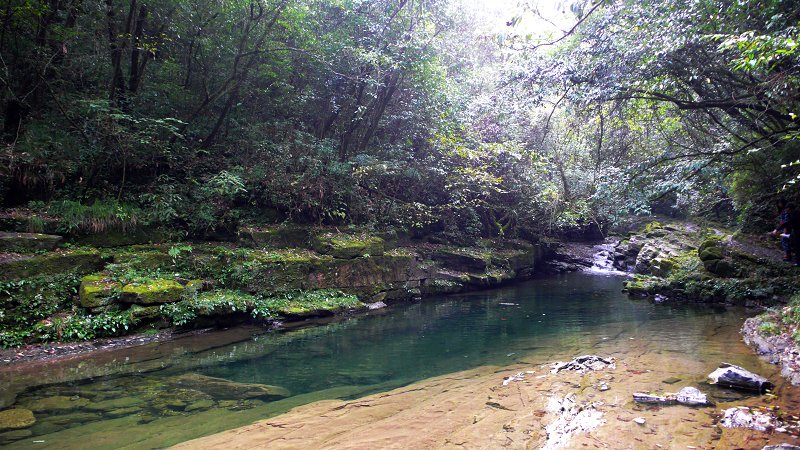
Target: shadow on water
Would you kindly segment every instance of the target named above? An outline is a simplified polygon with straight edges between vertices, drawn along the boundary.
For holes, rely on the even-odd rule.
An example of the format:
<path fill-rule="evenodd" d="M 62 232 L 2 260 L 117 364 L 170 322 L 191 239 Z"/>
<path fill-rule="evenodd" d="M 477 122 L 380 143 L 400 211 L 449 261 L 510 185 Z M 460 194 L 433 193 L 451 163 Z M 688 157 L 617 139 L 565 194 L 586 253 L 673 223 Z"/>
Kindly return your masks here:
<path fill-rule="evenodd" d="M 31 382 L 17 396 L 14 407 L 33 409 L 37 422 L 32 428 L 0 435 L 1 443 L 22 447 L 79 448 L 92 441 L 92 448 L 146 448 L 159 447 L 242 425 L 279 413 L 308 402 L 332 398 L 353 398 L 402 386 L 426 378 L 486 365 L 505 366 L 516 363 L 540 363 L 573 354 L 603 351 L 623 358 L 627 352 L 668 352 L 715 364 L 722 354 L 733 362 L 753 358 L 743 346 L 732 348 L 728 343 L 742 323 L 742 311 L 686 306 L 654 305 L 647 301 L 631 300 L 621 292 L 621 277 L 579 273 L 538 279 L 501 289 L 426 300 L 325 325 L 256 335 L 251 328 L 197 336 L 186 342 L 146 346 L 110 357 L 90 358 L 60 370 L 57 362 L 37 377 L 18 377 Z M 201 381 L 210 376 L 230 381 L 216 386 L 182 383 L 187 373 Z M 267 387 L 243 387 L 241 383 L 275 386 L 290 396 L 263 395 Z M 633 345 L 639 340 L 647 340 L 647 348 Z"/>

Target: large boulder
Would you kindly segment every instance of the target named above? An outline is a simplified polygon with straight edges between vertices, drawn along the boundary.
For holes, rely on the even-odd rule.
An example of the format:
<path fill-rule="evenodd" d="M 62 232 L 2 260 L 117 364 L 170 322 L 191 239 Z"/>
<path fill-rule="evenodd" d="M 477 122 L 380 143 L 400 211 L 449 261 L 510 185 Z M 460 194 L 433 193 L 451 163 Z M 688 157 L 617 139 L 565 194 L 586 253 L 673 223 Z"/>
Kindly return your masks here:
<path fill-rule="evenodd" d="M 234 399 L 236 400 L 258 398 L 269 400 L 274 400 L 287 397 L 291 394 L 285 389 L 280 387 L 262 384 L 244 383 L 240 383 L 221 378 L 212 377 L 195 373 L 188 373 L 170 379 L 171 384 L 184 388 L 197 390 L 205 393 L 218 400 L 223 399 Z"/>
<path fill-rule="evenodd" d="M 158 279 L 153 279 L 145 282 L 137 283 L 132 283 L 124 286 L 121 291 L 120 301 L 133 304 L 148 305 L 177 302 L 181 299 L 184 291 L 184 287 L 174 280 Z"/>
<path fill-rule="evenodd" d="M 710 374 L 708 376 L 712 384 L 743 390 L 759 392 L 763 392 L 774 387 L 772 383 L 762 376 L 755 374 L 735 365 L 723 363 L 720 367 Z"/>
<path fill-rule="evenodd" d="M 36 233 L 28 233 L 0 232 L 0 252 L 27 252 L 41 250 L 51 250 L 55 248 L 63 241 L 61 236 Z"/>

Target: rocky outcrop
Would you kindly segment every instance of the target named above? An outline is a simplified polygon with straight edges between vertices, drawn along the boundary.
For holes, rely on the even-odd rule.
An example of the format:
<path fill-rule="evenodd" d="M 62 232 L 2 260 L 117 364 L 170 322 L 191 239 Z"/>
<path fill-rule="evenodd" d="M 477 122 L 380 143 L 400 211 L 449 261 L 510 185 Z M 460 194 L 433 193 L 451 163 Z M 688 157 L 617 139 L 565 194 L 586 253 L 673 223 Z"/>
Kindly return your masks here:
<path fill-rule="evenodd" d="M 760 355 L 771 363 L 781 365 L 781 375 L 785 377 L 794 385 L 800 385 L 800 344 L 791 336 L 797 331 L 793 330 L 782 330 L 784 322 L 779 311 L 770 311 L 762 315 L 747 319 L 744 324 L 742 330 L 744 341 Z M 792 314 L 791 307 L 787 307 L 786 315 Z"/>

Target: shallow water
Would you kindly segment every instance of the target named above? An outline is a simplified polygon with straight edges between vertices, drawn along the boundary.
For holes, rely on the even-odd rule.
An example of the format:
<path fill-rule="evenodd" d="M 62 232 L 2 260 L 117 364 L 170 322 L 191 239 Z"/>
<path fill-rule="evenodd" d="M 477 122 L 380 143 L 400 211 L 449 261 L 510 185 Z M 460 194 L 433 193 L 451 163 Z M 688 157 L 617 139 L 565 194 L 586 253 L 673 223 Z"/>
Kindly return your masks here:
<path fill-rule="evenodd" d="M 32 372 L 14 372 L 14 389 L 20 389 L 14 406 L 38 408 L 32 434 L 14 442 L 12 448 L 87 448 L 140 448 L 161 447 L 245 424 L 286 411 L 297 405 L 328 398 L 352 398 L 405 385 L 425 378 L 486 365 L 505 366 L 517 363 L 537 364 L 582 353 L 610 354 L 620 359 L 646 350 L 702 363 L 697 372 L 679 376 L 702 380 L 706 367 L 712 369 L 722 360 L 772 372 L 742 345 L 737 333 L 746 313 L 741 309 L 657 305 L 621 294 L 622 277 L 578 273 L 550 278 L 545 278 L 491 291 L 432 299 L 314 327 L 260 334 L 252 327 L 207 334 L 166 344 L 154 344 L 70 362 L 46 364 Z M 264 398 L 244 399 L 220 392 L 177 384 L 175 378 L 189 372 L 240 382 L 278 386 L 291 392 L 288 398 L 272 402 Z M 667 367 L 651 367 L 666 377 L 677 375 Z"/>

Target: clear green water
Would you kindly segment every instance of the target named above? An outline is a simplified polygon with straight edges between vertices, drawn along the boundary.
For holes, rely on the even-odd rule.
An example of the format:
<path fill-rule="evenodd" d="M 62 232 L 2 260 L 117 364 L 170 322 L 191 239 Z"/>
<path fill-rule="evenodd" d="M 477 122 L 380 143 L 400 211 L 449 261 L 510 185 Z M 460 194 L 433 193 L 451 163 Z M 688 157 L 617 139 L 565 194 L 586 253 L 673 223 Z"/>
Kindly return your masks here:
<path fill-rule="evenodd" d="M 730 362 L 754 358 L 738 347 L 733 351 L 729 339 L 742 323 L 742 311 L 695 307 L 654 305 L 648 301 L 631 299 L 621 293 L 622 279 L 618 277 L 581 273 L 540 279 L 497 290 L 427 300 L 319 326 L 250 336 L 252 328 L 209 334 L 174 343 L 150 345 L 67 364 L 54 363 L 34 374 L 16 374 L 15 383 L 28 383 L 17 395 L 15 407 L 39 407 L 30 436 L 5 436 L 5 443 L 20 448 L 88 448 L 139 448 L 161 447 L 244 424 L 286 411 L 297 405 L 327 398 L 351 398 L 408 384 L 422 379 L 484 365 L 504 366 L 516 363 L 543 363 L 559 356 L 608 351 L 610 343 L 646 338 L 649 346 L 659 352 L 673 352 L 699 359 L 725 355 Z M 284 387 L 292 396 L 278 401 L 254 398 L 245 399 L 175 383 L 175 378 L 188 372 L 245 383 L 257 383 Z M 621 346 L 611 352 L 625 352 Z"/>

